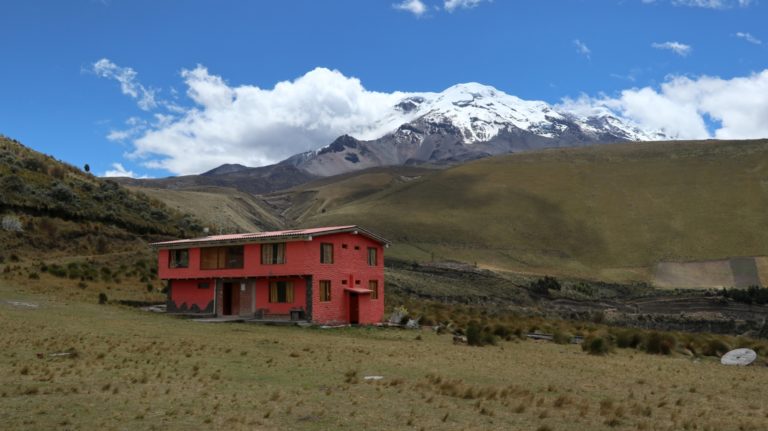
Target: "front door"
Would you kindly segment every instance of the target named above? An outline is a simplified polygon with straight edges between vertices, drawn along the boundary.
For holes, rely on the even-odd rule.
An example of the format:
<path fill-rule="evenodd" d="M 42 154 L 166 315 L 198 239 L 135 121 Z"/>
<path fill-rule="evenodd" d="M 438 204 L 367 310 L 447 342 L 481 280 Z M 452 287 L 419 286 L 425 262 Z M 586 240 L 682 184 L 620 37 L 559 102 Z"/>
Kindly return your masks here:
<path fill-rule="evenodd" d="M 350 293 L 350 307 L 349 311 L 350 315 L 349 318 L 351 324 L 359 324 L 359 295 L 354 293 Z"/>
<path fill-rule="evenodd" d="M 223 283 L 222 314 L 225 315 L 230 315 L 239 314 L 239 291 L 237 283 L 226 282 Z"/>

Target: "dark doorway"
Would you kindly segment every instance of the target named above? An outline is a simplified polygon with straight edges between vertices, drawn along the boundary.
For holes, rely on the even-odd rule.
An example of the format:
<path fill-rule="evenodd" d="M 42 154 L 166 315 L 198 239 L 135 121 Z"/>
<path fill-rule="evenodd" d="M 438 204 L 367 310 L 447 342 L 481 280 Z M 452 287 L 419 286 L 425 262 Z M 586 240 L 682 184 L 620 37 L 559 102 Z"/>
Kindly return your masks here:
<path fill-rule="evenodd" d="M 222 315 L 230 315 L 239 314 L 239 291 L 237 283 L 225 282 L 223 285 L 222 311 Z"/>
<path fill-rule="evenodd" d="M 359 294 L 350 293 L 350 305 L 349 312 L 350 314 L 349 319 L 351 324 L 359 324 Z"/>

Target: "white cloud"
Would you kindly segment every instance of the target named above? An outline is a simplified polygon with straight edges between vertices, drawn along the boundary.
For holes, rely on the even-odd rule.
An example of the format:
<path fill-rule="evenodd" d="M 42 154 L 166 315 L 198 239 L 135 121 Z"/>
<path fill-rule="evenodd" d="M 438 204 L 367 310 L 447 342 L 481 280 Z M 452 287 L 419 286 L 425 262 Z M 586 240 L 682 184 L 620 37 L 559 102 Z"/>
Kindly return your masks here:
<path fill-rule="evenodd" d="M 693 48 L 689 45 L 674 41 L 670 41 L 662 43 L 652 43 L 651 47 L 658 49 L 664 49 L 673 51 L 676 54 L 684 57 L 690 54 Z"/>
<path fill-rule="evenodd" d="M 155 122 L 139 137 L 133 141 L 134 151 L 128 155 L 132 159 L 142 159 L 145 167 L 165 169 L 176 174 L 198 173 L 232 161 L 252 166 L 259 166 L 277 162 L 297 153 L 323 147 L 344 133 L 365 139 L 376 138 L 396 127 L 384 121 L 393 111 L 393 107 L 406 93 L 382 93 L 365 90 L 358 79 L 344 76 L 340 72 L 319 67 L 292 81 L 279 82 L 271 90 L 249 85 L 231 86 L 220 77 L 212 74 L 204 67 L 199 66 L 194 69 L 182 71 L 182 76 L 187 86 L 187 95 L 197 104 L 178 117 L 155 117 Z"/>
<path fill-rule="evenodd" d="M 137 73 L 131 67 L 120 67 L 106 58 L 102 58 L 93 64 L 91 70 L 97 75 L 104 78 L 113 79 L 120 83 L 122 93 L 136 100 L 139 107 L 143 110 L 147 111 L 157 107 L 157 102 L 155 99 L 156 90 L 145 87 L 136 80 Z"/>
<path fill-rule="evenodd" d="M 424 14 L 427 10 L 426 5 L 420 0 L 405 0 L 400 3 L 397 3 L 392 6 L 396 9 L 406 11 L 411 13 L 418 17 Z"/>
<path fill-rule="evenodd" d="M 581 54 L 585 56 L 589 59 L 591 55 L 591 51 L 587 45 L 581 41 L 577 39 L 576 38 L 573 42 L 576 48 L 576 51 L 580 54 Z"/>
<path fill-rule="evenodd" d="M 740 7 L 748 7 L 753 3 L 752 0 L 672 0 L 672 4 L 676 6 L 681 6 L 696 7 L 714 9 L 725 9 L 737 6 Z"/>
<path fill-rule="evenodd" d="M 103 177 L 119 177 L 142 178 L 150 178 L 146 175 L 142 176 L 138 176 L 132 171 L 127 169 L 120 163 L 112 163 L 111 165 L 113 169 L 106 171 L 103 175 Z"/>
<path fill-rule="evenodd" d="M 738 32 L 735 34 L 737 38 L 738 37 L 743 39 L 750 43 L 758 45 L 762 44 L 762 41 L 756 37 L 749 33 L 745 32 Z"/>
<path fill-rule="evenodd" d="M 453 12 L 455 10 L 459 8 L 469 9 L 477 6 L 485 0 L 444 0 L 444 9 L 449 12 Z"/>
<path fill-rule="evenodd" d="M 621 92 L 618 97 L 599 96 L 595 97 L 583 96 L 577 99 L 564 99 L 560 108 L 582 113 L 610 112 L 628 118 L 646 130 L 662 130 L 670 137 L 676 139 L 702 139 L 706 138 L 733 139 L 768 138 L 768 96 L 768 69 L 750 76 L 727 79 L 705 76 L 694 78 L 677 76 L 671 77 L 657 89 L 649 87 L 628 89 Z M 715 123 L 713 132 L 708 130 L 707 117 Z"/>

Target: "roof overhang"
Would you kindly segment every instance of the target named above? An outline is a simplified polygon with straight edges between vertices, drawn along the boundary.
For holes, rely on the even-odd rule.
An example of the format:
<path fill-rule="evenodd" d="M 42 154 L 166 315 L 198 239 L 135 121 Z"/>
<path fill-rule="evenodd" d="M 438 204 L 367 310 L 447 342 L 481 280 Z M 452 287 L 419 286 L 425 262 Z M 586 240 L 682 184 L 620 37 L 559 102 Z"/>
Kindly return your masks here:
<path fill-rule="evenodd" d="M 272 243 L 294 241 L 312 241 L 314 237 L 343 233 L 350 233 L 356 235 L 363 235 L 388 247 L 391 243 L 382 237 L 361 227 L 355 225 L 328 228 L 300 229 L 288 231 L 264 232 L 245 234 L 211 236 L 154 243 L 149 245 L 154 249 L 183 249 L 193 247 L 240 245 L 255 243 Z"/>
<path fill-rule="evenodd" d="M 351 293 L 360 294 L 370 294 L 374 291 L 367 289 L 355 287 L 346 287 L 348 288 L 344 288 L 344 290 Z"/>

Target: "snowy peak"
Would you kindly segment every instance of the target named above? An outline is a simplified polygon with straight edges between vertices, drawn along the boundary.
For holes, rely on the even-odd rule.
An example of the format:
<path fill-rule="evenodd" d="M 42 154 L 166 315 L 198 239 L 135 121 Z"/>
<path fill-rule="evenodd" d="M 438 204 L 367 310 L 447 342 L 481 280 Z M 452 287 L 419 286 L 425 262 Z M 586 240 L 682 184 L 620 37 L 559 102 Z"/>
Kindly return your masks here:
<path fill-rule="evenodd" d="M 418 121 L 419 123 L 445 126 L 449 124 L 458 130 L 464 143 L 469 144 L 488 141 L 499 135 L 502 131 L 514 129 L 526 131 L 542 137 L 556 139 L 565 133 L 574 134 L 583 134 L 587 139 L 604 140 L 611 137 L 621 140 L 655 140 L 667 138 L 663 133 L 656 131 L 644 131 L 630 121 L 620 118 L 607 109 L 585 117 L 573 112 L 559 110 L 544 101 L 529 101 L 505 93 L 491 86 L 472 82 L 454 85 L 439 93 L 421 93 L 408 95 L 395 104 L 392 113 L 380 121 L 377 130 L 383 128 L 391 133 L 398 129 L 402 124 Z"/>

